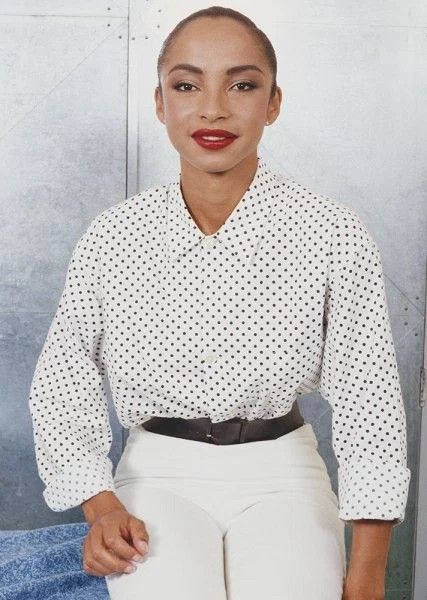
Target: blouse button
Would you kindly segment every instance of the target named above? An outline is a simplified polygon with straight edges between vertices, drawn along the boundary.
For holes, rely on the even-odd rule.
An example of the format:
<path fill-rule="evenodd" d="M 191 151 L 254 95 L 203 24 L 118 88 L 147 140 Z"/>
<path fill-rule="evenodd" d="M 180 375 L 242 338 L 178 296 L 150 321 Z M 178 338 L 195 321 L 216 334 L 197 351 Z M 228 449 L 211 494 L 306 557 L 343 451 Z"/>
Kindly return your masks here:
<path fill-rule="evenodd" d="M 210 354 L 205 356 L 202 362 L 207 362 L 205 363 L 211 364 L 215 362 L 216 361 L 216 357 L 214 354 Z"/>

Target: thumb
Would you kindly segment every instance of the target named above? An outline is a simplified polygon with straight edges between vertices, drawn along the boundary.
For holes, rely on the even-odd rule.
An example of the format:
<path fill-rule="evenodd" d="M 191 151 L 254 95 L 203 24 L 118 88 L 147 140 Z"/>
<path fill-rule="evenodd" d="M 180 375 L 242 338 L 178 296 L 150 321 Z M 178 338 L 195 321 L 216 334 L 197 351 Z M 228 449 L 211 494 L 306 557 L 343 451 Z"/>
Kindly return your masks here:
<path fill-rule="evenodd" d="M 140 520 L 135 517 L 131 519 L 131 521 L 129 525 L 132 542 L 134 546 L 137 551 L 143 554 L 147 553 L 149 549 L 148 545 L 149 537 L 145 527 L 145 524 Z"/>

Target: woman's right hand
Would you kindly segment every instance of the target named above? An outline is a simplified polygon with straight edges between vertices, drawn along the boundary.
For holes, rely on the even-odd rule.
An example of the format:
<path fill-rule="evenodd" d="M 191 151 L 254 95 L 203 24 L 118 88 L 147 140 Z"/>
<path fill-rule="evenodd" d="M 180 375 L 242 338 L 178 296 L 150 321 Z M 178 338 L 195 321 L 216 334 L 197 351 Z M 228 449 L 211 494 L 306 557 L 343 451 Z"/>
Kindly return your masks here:
<path fill-rule="evenodd" d="M 122 508 L 116 508 L 95 519 L 83 543 L 83 571 L 88 574 L 103 577 L 114 573 L 133 572 L 136 568 L 132 561 L 142 562 L 148 551 L 149 538 L 144 522 Z"/>

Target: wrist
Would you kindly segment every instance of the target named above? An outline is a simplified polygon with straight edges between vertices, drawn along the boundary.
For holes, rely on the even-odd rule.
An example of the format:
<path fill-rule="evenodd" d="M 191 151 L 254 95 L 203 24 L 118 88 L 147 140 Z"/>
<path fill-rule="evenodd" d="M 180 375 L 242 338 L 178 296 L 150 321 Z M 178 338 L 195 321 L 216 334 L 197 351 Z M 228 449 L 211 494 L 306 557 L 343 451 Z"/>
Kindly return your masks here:
<path fill-rule="evenodd" d="M 368 571 L 374 573 L 384 573 L 386 569 L 387 563 L 387 556 L 376 555 L 378 556 L 364 554 L 360 553 L 352 552 L 350 555 L 349 565 L 349 569 L 355 570 Z"/>
<path fill-rule="evenodd" d="M 384 565 L 376 563 L 357 562 L 349 560 L 350 562 L 347 569 L 346 576 L 347 585 L 357 587 L 362 581 L 365 586 L 367 583 L 375 589 L 382 590 L 385 583 L 386 572 L 386 568 Z"/>
<path fill-rule="evenodd" d="M 108 490 L 104 490 L 84 501 L 81 505 L 82 510 L 85 518 L 88 523 L 91 524 L 101 516 L 115 509 L 126 509 L 124 506 L 113 492 Z"/>

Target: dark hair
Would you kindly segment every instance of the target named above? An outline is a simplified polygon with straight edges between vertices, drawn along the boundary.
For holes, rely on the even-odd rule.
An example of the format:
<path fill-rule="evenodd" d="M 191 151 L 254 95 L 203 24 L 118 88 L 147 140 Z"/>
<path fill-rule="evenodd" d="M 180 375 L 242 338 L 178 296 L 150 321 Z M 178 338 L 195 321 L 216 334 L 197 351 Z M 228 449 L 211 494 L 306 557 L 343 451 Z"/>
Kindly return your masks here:
<path fill-rule="evenodd" d="M 273 80 L 271 88 L 270 97 L 274 96 L 277 86 L 277 61 L 274 49 L 269 39 L 263 31 L 257 27 L 255 23 L 249 18 L 243 14 L 233 9 L 220 6 L 212 6 L 192 13 L 180 21 L 169 34 L 166 38 L 163 43 L 158 57 L 157 64 L 158 86 L 161 91 L 160 72 L 166 60 L 171 45 L 176 36 L 186 24 L 198 18 L 205 17 L 228 17 L 237 21 L 245 25 L 254 36 L 256 40 L 262 47 L 269 63 L 273 76 Z"/>

